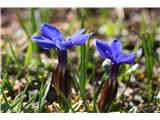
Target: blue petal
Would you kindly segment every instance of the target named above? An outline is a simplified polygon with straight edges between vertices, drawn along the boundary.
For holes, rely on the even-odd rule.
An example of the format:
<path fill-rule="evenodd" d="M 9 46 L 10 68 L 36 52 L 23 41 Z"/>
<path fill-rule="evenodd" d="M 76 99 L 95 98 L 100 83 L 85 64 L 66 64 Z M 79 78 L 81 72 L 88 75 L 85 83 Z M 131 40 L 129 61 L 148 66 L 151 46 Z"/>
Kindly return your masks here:
<path fill-rule="evenodd" d="M 116 39 L 117 40 L 113 40 L 111 44 L 111 48 L 114 55 L 116 57 L 120 54 L 122 53 L 122 44 L 120 40 Z"/>
<path fill-rule="evenodd" d="M 41 25 L 41 32 L 42 36 L 43 36 L 51 40 L 56 40 L 63 41 L 64 39 L 64 37 L 59 30 L 55 27 L 49 24 L 45 23 Z"/>
<path fill-rule="evenodd" d="M 123 63 L 128 64 L 132 64 L 134 61 L 136 56 L 133 54 L 120 54 L 116 59 L 116 63 L 118 64 Z"/>
<path fill-rule="evenodd" d="M 69 48 L 75 45 L 80 45 L 84 43 L 92 34 L 93 36 L 93 33 L 87 34 L 81 34 L 86 30 L 84 29 L 83 29 L 78 32 L 74 34 L 68 38 L 67 39 L 64 45 L 68 48 Z"/>
<path fill-rule="evenodd" d="M 97 40 L 96 43 L 96 47 L 98 51 L 100 54 L 101 55 L 104 57 L 110 59 L 113 63 L 113 60 L 111 56 L 112 56 L 112 52 L 110 47 L 106 42 L 99 40 Z"/>
<path fill-rule="evenodd" d="M 40 47 L 44 48 L 45 49 L 49 49 L 55 47 L 54 43 L 52 43 L 54 42 L 42 36 L 33 36 L 32 39 L 38 43 Z"/>

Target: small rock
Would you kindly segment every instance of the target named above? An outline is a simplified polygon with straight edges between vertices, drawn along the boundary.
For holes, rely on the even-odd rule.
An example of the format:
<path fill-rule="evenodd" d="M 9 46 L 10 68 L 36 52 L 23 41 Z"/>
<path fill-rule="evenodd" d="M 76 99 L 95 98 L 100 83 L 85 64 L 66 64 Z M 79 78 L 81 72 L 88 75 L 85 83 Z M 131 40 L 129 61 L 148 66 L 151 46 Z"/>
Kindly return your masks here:
<path fill-rule="evenodd" d="M 134 100 L 141 102 L 141 103 L 144 102 L 141 96 L 139 95 L 135 95 L 134 98 Z"/>
<path fill-rule="evenodd" d="M 159 92 L 156 98 L 159 99 L 160 99 L 160 92 Z"/>
<path fill-rule="evenodd" d="M 124 93 L 125 96 L 131 96 L 129 95 L 133 93 L 133 89 L 130 88 L 130 87 L 127 87 L 126 91 Z"/>

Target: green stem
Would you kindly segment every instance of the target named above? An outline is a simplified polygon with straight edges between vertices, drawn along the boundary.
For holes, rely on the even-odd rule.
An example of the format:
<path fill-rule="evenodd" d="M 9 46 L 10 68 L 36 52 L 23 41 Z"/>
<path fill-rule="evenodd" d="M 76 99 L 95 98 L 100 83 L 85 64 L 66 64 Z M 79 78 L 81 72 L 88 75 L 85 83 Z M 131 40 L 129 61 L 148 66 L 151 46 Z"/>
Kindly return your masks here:
<path fill-rule="evenodd" d="M 86 61 L 86 44 L 85 43 L 83 44 L 82 45 L 80 49 L 81 53 L 81 57 L 80 72 L 80 85 L 83 95 L 85 95 L 85 91 L 86 81 L 86 73 L 87 69 L 86 64 L 87 66 Z M 81 13 L 82 11 L 81 22 L 81 28 L 84 28 L 85 12 L 85 11 L 83 8 L 82 10 Z M 86 96 L 84 99 L 84 103 L 86 98 Z"/>

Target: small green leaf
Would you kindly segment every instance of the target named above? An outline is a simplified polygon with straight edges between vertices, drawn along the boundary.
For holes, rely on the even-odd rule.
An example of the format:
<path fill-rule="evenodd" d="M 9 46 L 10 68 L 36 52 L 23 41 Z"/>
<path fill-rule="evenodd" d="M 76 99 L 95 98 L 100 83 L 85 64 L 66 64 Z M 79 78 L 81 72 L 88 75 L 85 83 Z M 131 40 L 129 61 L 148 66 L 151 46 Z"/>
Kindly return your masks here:
<path fill-rule="evenodd" d="M 49 74 L 48 80 L 47 81 L 45 85 L 44 84 L 44 88 L 43 85 L 41 86 L 39 94 L 39 104 L 36 111 L 38 112 L 42 112 L 43 110 L 44 105 L 46 97 L 47 97 L 48 92 L 51 85 L 52 74 Z"/>
<path fill-rule="evenodd" d="M 71 110 L 73 112 L 75 112 L 71 105 L 69 103 L 67 99 L 61 90 L 60 90 L 53 86 L 57 92 L 62 98 L 66 104 Z"/>
<path fill-rule="evenodd" d="M 37 97 L 38 94 L 34 94 L 36 95 L 33 95 L 30 99 L 23 107 L 25 110 L 29 109 L 29 108 Z"/>

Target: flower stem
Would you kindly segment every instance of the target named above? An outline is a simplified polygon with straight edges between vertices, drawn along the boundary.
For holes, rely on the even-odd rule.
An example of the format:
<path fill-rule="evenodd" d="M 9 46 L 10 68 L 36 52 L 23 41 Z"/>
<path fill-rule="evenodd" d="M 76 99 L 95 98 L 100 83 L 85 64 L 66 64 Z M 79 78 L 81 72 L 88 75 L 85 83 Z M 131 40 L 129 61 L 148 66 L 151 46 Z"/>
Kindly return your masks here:
<path fill-rule="evenodd" d="M 112 102 L 115 98 L 117 94 L 118 84 L 117 78 L 118 74 L 118 71 L 119 65 L 115 64 L 112 64 L 109 77 L 109 78 L 110 79 L 105 81 L 103 89 L 102 89 L 99 101 L 99 107 L 101 112 L 108 112 L 111 104 Z"/>
<path fill-rule="evenodd" d="M 71 79 L 72 79 L 70 71 L 68 67 L 67 66 L 67 50 L 63 50 L 61 48 L 58 52 L 58 65 L 57 67 L 53 72 L 52 84 L 54 87 L 54 88 L 56 95 L 57 100 L 61 107 L 63 107 L 64 111 L 67 112 L 68 110 L 68 103 L 70 103 L 71 87 Z M 67 103 L 66 105 L 66 100 L 68 100 Z"/>
<path fill-rule="evenodd" d="M 65 71 L 67 66 L 67 50 L 62 50 L 62 49 L 58 51 L 58 68 L 62 70 L 63 71 Z"/>
<path fill-rule="evenodd" d="M 117 81 L 118 71 L 119 65 L 117 64 L 112 64 L 110 72 L 110 76 L 109 76 L 113 83 L 116 79 Z"/>

